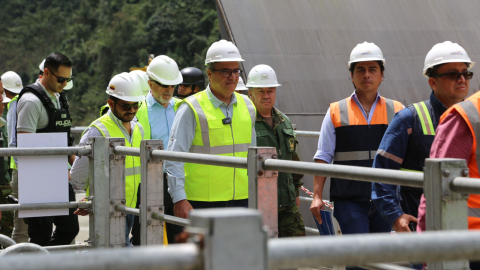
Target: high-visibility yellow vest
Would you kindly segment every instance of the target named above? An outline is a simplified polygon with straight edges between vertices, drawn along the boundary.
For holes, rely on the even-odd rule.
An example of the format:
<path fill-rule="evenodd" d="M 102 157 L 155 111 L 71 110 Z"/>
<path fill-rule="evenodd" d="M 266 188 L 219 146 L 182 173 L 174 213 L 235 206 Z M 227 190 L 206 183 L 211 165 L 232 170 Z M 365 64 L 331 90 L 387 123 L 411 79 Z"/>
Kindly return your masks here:
<path fill-rule="evenodd" d="M 117 125 L 111 118 L 109 114 L 106 114 L 94 121 L 89 127 L 93 126 L 100 130 L 100 131 L 104 137 L 119 138 L 125 138 L 125 146 L 130 147 L 140 148 L 140 144 L 144 136 L 144 131 L 141 124 L 137 123 L 133 131 L 133 142 L 131 145 L 128 140 Z M 132 156 L 126 156 L 125 163 L 125 190 L 126 206 L 134 208 L 136 207 L 137 200 L 138 186 L 141 181 L 141 168 L 140 157 Z"/>
<path fill-rule="evenodd" d="M 152 136 L 151 133 L 151 129 L 149 121 L 148 111 L 148 107 L 146 99 L 143 102 L 142 106 L 138 109 L 136 116 L 138 120 L 142 125 L 144 129 L 145 133 L 145 140 L 150 140 Z M 175 100 L 174 109 L 175 113 L 176 112 L 178 108 L 177 104 L 182 100 L 176 98 L 172 98 Z M 164 145 L 166 145 L 166 142 L 164 142 Z"/>
<path fill-rule="evenodd" d="M 7 104 L 7 108 L 9 111 L 12 102 L 17 102 L 18 98 L 19 95 L 16 95 L 15 97 L 11 99 L 11 101 Z M 10 168 L 13 169 L 17 169 L 17 167 L 14 161 L 13 155 L 10 159 Z"/>
<path fill-rule="evenodd" d="M 190 152 L 194 153 L 211 154 L 222 156 L 239 157 L 247 157 L 248 149 L 251 144 L 252 131 L 252 127 L 255 122 L 256 111 L 254 105 L 246 96 L 234 93 L 238 102 L 233 105 L 233 114 L 231 117 L 231 124 L 223 124 L 223 121 L 226 117 L 220 108 L 215 108 L 209 99 L 206 91 L 202 91 L 183 100 L 193 109 L 195 115 L 196 123 L 195 135 Z M 247 170 L 228 167 L 215 166 L 191 163 L 185 163 L 184 167 L 185 171 L 185 188 L 187 199 L 195 201 L 220 201 L 239 200 L 248 198 L 248 183 Z"/>
<path fill-rule="evenodd" d="M 429 112 L 427 107 L 426 106 L 425 102 L 421 102 L 413 104 L 416 110 L 419 117 L 422 128 L 424 135 L 435 135 L 435 128 L 433 125 L 432 119 Z"/>

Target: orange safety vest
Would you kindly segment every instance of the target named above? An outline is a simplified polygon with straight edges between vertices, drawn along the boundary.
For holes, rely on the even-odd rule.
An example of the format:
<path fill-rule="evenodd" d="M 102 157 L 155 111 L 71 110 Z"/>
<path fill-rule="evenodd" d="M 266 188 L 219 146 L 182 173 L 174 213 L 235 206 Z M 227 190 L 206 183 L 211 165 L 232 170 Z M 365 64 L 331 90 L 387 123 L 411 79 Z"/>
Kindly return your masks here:
<path fill-rule="evenodd" d="M 330 104 L 330 116 L 335 129 L 335 142 L 334 164 L 368 167 L 372 167 L 375 156 L 383 136 L 389 124 L 397 112 L 404 108 L 400 102 L 381 97 L 377 103 L 369 124 L 365 118 L 361 109 L 353 99 L 352 97 Z M 337 178 L 332 178 L 330 189 L 330 198 L 332 201 L 339 200 L 368 201 L 371 199 L 371 183 Z"/>
<path fill-rule="evenodd" d="M 469 173 L 470 177 L 475 178 L 480 178 L 479 167 L 480 169 L 480 92 L 478 92 L 466 100 L 453 106 L 443 114 L 440 120 L 441 124 L 448 114 L 454 110 L 458 112 L 468 125 L 473 138 L 473 143 L 470 156 L 468 161 Z M 471 193 L 467 201 L 468 209 L 468 223 L 469 229 L 480 229 L 480 195 Z"/>

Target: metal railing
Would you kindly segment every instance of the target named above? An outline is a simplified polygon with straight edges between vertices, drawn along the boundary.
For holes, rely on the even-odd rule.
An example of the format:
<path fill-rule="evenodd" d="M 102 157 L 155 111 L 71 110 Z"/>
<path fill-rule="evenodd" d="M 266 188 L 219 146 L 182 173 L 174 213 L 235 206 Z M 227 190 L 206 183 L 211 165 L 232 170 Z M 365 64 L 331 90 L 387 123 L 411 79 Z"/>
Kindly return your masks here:
<path fill-rule="evenodd" d="M 276 236 L 278 232 L 276 183 L 278 171 L 329 176 L 371 182 L 377 182 L 417 187 L 424 187 L 427 200 L 427 229 L 432 230 L 467 230 L 467 209 L 465 192 L 480 193 L 479 179 L 467 178 L 468 172 L 465 160 L 445 159 L 427 159 L 425 173 L 421 173 L 336 165 L 277 160 L 275 148 L 249 148 L 248 158 L 228 157 L 163 151 L 162 142 L 157 140 L 142 141 L 140 149 L 134 149 L 124 146 L 124 139 L 96 137 L 85 147 L 30 149 L 12 149 L 0 151 L 0 155 L 39 155 L 44 153 L 89 155 L 90 159 L 90 202 L 66 203 L 61 207 L 82 207 L 91 209 L 89 245 L 96 248 L 121 247 L 125 245 L 125 213 L 140 215 L 142 245 L 155 245 L 163 242 L 163 221 L 201 229 L 190 232 L 203 232 L 204 240 L 199 242 L 194 252 L 190 249 L 191 261 L 182 262 L 183 255 L 172 255 L 171 250 L 181 251 L 172 246 L 161 252 L 155 247 L 143 250 L 149 254 L 156 254 L 162 258 L 166 253 L 171 254 L 161 266 L 156 264 L 158 258 L 145 259 L 141 264 L 148 269 L 148 265 L 157 269 L 171 269 L 170 262 L 180 269 L 194 269 L 200 264 L 205 269 L 222 269 L 221 266 L 229 265 L 229 269 L 263 269 L 280 267 L 285 268 L 346 264 L 362 265 L 403 260 L 415 262 L 429 260 L 429 269 L 461 268 L 467 265 L 467 259 L 480 258 L 480 232 L 456 232 L 426 233 L 419 235 L 365 235 L 336 237 L 325 237 L 321 241 L 314 238 L 268 239 L 268 235 Z M 186 162 L 248 169 L 249 187 L 249 207 L 259 209 L 261 213 L 246 209 L 234 209 L 198 210 L 191 212 L 189 221 L 163 214 L 163 159 Z M 142 180 L 140 209 L 126 207 L 124 181 L 125 155 L 139 156 L 141 160 L 141 174 Z M 105 251 L 105 257 L 97 256 L 94 265 L 102 265 L 101 261 L 119 264 L 117 269 L 123 269 L 120 262 L 125 258 L 132 258 L 136 255 L 123 255 L 136 250 Z M 68 263 L 68 269 L 74 269 L 67 260 L 58 265 L 34 263 L 35 269 L 58 269 Z M 35 209 L 33 205 L 0 206 L 0 210 L 7 209 Z M 29 260 L 10 265 L 27 266 Z M 263 225 L 269 226 L 269 232 L 263 231 Z M 54 207 L 50 205 L 35 204 L 39 207 Z M 0 258 L 0 268 L 5 260 Z M 90 269 L 103 269 L 96 266 Z"/>

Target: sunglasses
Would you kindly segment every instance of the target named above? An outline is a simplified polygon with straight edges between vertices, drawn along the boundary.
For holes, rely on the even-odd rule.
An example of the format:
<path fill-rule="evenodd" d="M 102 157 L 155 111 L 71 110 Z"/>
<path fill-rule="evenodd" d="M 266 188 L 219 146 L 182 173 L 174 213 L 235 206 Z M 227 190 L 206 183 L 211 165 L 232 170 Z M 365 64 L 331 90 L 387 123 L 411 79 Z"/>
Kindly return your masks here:
<path fill-rule="evenodd" d="M 141 107 L 142 103 L 143 102 L 139 102 L 132 104 L 116 103 L 117 104 L 121 107 L 123 111 L 130 111 L 132 107 L 134 110 L 138 110 Z"/>
<path fill-rule="evenodd" d="M 221 69 L 223 70 L 216 69 L 211 70 L 213 71 L 217 71 L 221 72 L 224 78 L 229 78 L 232 74 L 233 73 L 235 77 L 239 77 L 241 75 L 242 71 L 243 70 L 237 69 L 233 70 L 227 69 Z"/>
<path fill-rule="evenodd" d="M 158 82 L 154 80 L 153 80 L 156 84 L 163 88 L 167 88 L 172 87 L 174 88 L 178 85 L 165 85 Z"/>
<path fill-rule="evenodd" d="M 73 78 L 73 76 L 68 78 L 60 77 L 56 75 L 50 70 L 49 70 L 51 74 L 55 76 L 57 78 L 57 82 L 59 83 L 70 82 Z"/>
<path fill-rule="evenodd" d="M 439 74 L 431 77 L 436 78 L 444 76 L 445 76 L 450 79 L 456 81 L 460 79 L 460 76 L 462 76 L 466 79 L 464 80 L 469 80 L 473 78 L 473 72 L 451 72 L 447 73 Z"/>

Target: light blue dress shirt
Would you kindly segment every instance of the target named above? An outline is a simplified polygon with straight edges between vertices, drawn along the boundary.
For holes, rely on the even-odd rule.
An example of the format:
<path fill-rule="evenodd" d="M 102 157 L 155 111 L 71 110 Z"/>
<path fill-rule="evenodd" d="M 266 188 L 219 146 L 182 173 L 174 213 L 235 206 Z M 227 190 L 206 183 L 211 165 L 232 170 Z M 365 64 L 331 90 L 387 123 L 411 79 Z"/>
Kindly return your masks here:
<path fill-rule="evenodd" d="M 163 140 L 164 149 L 168 149 L 168 143 L 170 135 L 170 131 L 172 127 L 175 116 L 174 106 L 176 102 L 173 97 L 166 108 L 156 100 L 150 91 L 146 98 L 146 102 L 148 107 L 148 117 L 151 130 L 151 139 L 158 139 Z"/>

